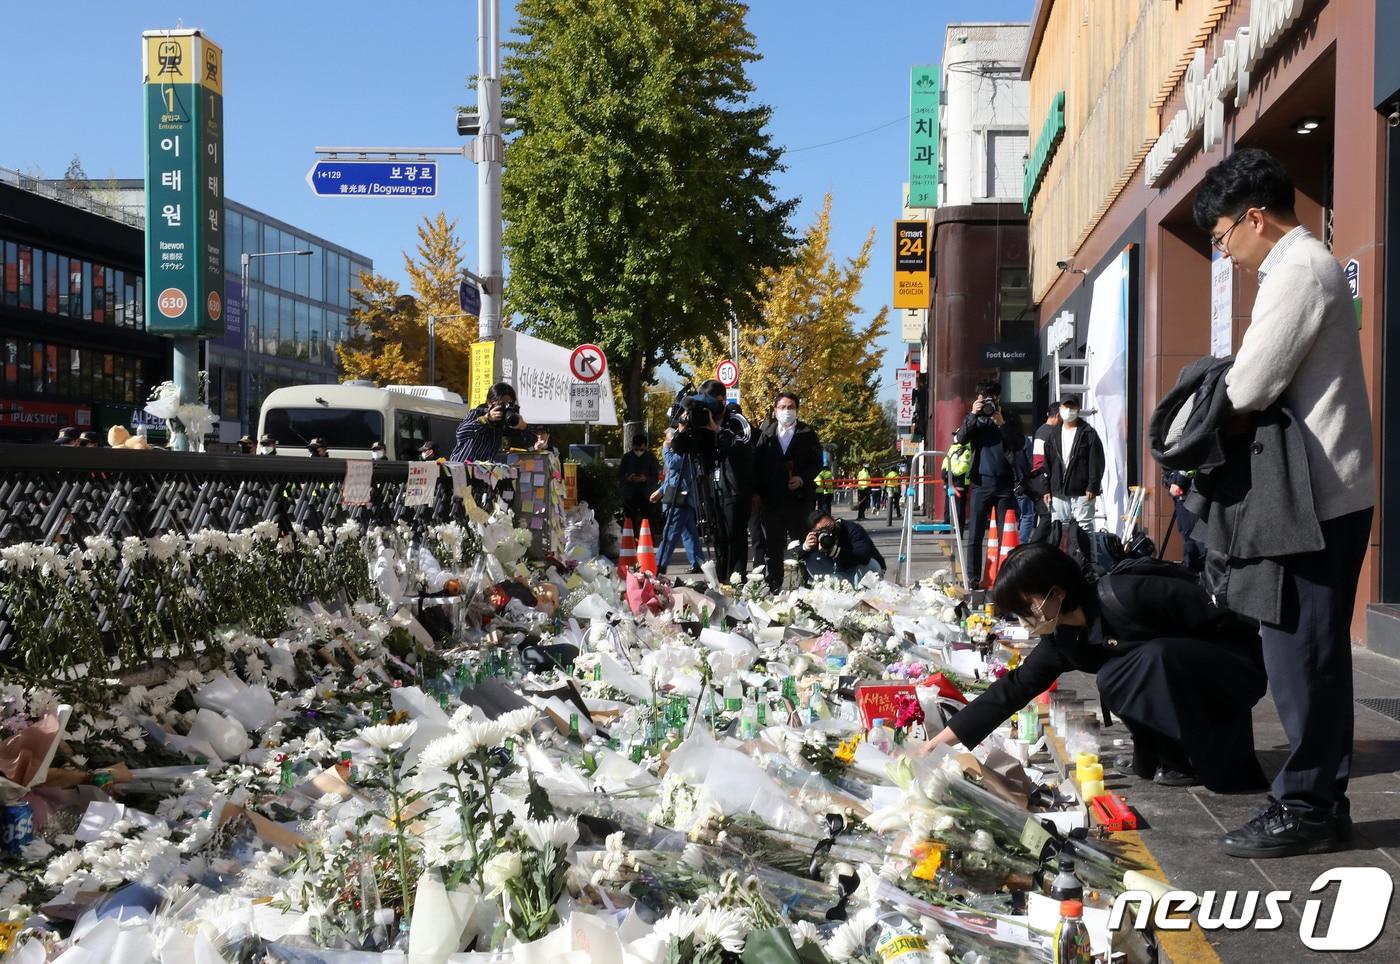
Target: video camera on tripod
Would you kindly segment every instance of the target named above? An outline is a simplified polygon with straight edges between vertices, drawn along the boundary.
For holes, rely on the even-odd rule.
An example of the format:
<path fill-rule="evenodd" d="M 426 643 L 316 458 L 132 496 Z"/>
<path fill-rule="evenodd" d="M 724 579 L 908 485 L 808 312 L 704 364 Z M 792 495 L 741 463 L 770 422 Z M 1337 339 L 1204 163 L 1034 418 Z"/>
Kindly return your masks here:
<path fill-rule="evenodd" d="M 753 436 L 753 426 L 742 414 L 737 403 L 727 403 L 720 397 L 704 392 L 697 392 L 693 383 L 687 382 L 677 393 L 668 412 L 668 423 L 671 428 L 692 427 L 708 427 L 714 419 L 718 430 L 731 432 L 737 441 L 744 444 L 751 443 Z"/>

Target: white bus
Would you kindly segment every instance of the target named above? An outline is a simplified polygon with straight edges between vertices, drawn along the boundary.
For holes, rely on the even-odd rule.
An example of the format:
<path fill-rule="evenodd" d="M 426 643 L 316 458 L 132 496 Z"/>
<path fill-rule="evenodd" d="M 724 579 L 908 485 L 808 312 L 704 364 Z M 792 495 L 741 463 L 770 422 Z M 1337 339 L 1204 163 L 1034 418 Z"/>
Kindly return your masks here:
<path fill-rule="evenodd" d="M 420 459 L 419 450 L 430 439 L 436 443 L 439 456 L 449 456 L 454 444 L 455 431 L 470 409 L 458 394 L 437 387 L 396 385 L 378 389 L 367 382 L 297 385 L 273 390 L 262 404 L 258 436 L 271 435 L 277 442 L 279 455 L 308 456 L 307 442 L 318 437 L 324 440 L 331 458 L 370 459 L 372 443 L 380 440 L 386 448 L 386 459 L 410 461 Z"/>

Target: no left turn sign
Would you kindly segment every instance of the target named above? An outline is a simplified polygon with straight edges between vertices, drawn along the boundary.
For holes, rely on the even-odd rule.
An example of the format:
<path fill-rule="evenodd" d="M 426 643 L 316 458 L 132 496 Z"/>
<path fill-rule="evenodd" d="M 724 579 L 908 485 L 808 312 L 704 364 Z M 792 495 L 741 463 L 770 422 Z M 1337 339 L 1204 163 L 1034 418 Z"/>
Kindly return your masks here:
<path fill-rule="evenodd" d="M 582 344 L 573 350 L 569 365 L 571 373 L 575 379 L 584 382 L 594 382 L 601 378 L 606 371 L 606 358 L 602 349 L 594 344 Z"/>

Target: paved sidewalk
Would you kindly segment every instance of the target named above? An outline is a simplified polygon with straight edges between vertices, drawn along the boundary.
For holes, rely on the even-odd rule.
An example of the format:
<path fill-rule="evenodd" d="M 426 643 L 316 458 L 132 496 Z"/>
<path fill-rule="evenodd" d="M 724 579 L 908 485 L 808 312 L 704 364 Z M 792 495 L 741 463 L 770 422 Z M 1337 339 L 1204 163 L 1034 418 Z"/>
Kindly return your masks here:
<path fill-rule="evenodd" d="M 1400 894 L 1391 902 L 1386 926 L 1376 943 L 1361 952 L 1329 954 L 1309 951 L 1298 938 L 1307 900 L 1320 900 L 1322 907 L 1314 933 L 1326 934 L 1339 887 L 1334 884 L 1314 895 L 1309 891 L 1316 877 L 1331 868 L 1351 866 L 1379 867 L 1400 879 L 1400 721 L 1382 710 L 1400 713 L 1400 662 L 1359 649 L 1354 651 L 1355 700 L 1390 700 L 1379 708 L 1355 703 L 1355 751 L 1350 791 L 1354 823 L 1353 840 L 1346 850 L 1333 854 L 1273 860 L 1243 860 L 1225 855 L 1217 845 L 1221 835 L 1242 825 L 1264 802 L 1263 795 L 1218 795 L 1202 788 L 1172 789 L 1139 780 L 1131 774 L 1128 734 L 1121 721 L 1104 730 L 1105 755 L 1114 755 L 1113 740 L 1125 741 L 1115 754 L 1124 757 L 1124 772 L 1107 774 L 1108 788 L 1126 797 L 1140 817 L 1142 839 L 1175 888 L 1200 893 L 1207 891 L 1288 890 L 1294 895 L 1284 909 L 1284 926 L 1272 931 L 1219 931 L 1185 940 L 1171 940 L 1173 964 L 1286 964 L 1330 959 L 1355 964 L 1392 964 L 1400 960 Z M 1264 771 L 1271 778 L 1287 756 L 1287 743 L 1271 697 L 1267 695 L 1254 710 L 1255 742 Z M 914 536 L 914 578 L 950 564 L 952 552 L 950 537 L 924 534 Z M 883 517 L 865 524 L 892 566 L 898 557 L 899 528 L 886 528 Z M 1092 677 L 1076 673 L 1065 676 L 1061 684 L 1087 696 L 1095 690 Z"/>

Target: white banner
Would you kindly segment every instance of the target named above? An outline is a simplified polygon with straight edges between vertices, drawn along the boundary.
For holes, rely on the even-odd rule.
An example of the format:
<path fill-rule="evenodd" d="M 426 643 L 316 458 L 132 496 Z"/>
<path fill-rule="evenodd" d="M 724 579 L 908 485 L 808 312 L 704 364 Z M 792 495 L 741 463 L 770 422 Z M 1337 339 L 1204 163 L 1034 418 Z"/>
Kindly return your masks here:
<path fill-rule="evenodd" d="M 1127 350 L 1129 255 L 1126 251 L 1094 279 L 1087 340 L 1087 396 L 1084 400 L 1085 408 L 1094 411 L 1087 417 L 1101 438 L 1105 456 L 1105 469 L 1101 502 L 1096 511 L 1103 518 L 1107 529 L 1121 535 L 1122 517 L 1128 507 L 1127 450 L 1128 439 Z"/>
<path fill-rule="evenodd" d="M 1217 357 L 1229 357 L 1233 350 L 1233 263 L 1217 250 L 1212 253 L 1211 278 L 1211 355 Z"/>
<path fill-rule="evenodd" d="M 901 429 L 909 428 L 913 425 L 915 410 L 914 397 L 918 373 L 911 369 L 898 369 L 896 373 L 896 379 L 898 391 L 897 422 Z"/>
<path fill-rule="evenodd" d="M 570 386 L 575 383 L 568 364 L 573 349 L 559 346 L 518 331 L 507 329 L 502 331 L 496 350 L 496 365 L 500 380 L 512 385 L 516 390 L 523 418 L 532 425 L 566 424 L 571 421 Z M 609 371 L 593 384 L 601 387 L 600 415 L 596 423 L 602 425 L 618 425 Z"/>

